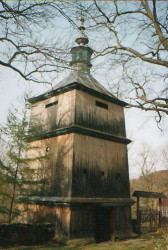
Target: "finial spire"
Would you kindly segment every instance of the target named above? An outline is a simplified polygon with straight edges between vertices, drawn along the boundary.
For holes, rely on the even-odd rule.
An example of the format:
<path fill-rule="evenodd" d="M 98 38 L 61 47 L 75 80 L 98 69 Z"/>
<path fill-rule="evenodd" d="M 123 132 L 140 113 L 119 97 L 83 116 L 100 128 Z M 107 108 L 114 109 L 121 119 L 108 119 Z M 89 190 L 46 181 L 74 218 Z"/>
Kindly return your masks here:
<path fill-rule="evenodd" d="M 82 72 L 89 72 L 91 67 L 92 66 L 90 60 L 91 62 L 91 56 L 93 52 L 93 51 L 89 46 L 85 46 L 87 45 L 89 41 L 87 37 L 84 32 L 85 29 L 84 24 L 84 18 L 81 18 L 81 25 L 78 29 L 80 30 L 80 33 L 77 39 L 76 38 L 76 43 L 79 45 L 74 47 L 71 50 L 72 57 L 72 61 L 70 63 L 71 67 L 72 65 L 73 70 L 76 70 Z"/>
<path fill-rule="evenodd" d="M 82 16 L 80 20 L 81 22 L 81 26 L 84 26 L 84 18 Z"/>
<path fill-rule="evenodd" d="M 84 19 L 82 16 L 80 20 L 81 21 L 81 25 L 78 29 L 80 30 L 80 34 L 78 36 L 76 40 L 76 43 L 80 46 L 86 46 L 84 45 L 88 44 L 89 41 L 87 37 L 84 32 L 85 29 L 84 24 Z"/>

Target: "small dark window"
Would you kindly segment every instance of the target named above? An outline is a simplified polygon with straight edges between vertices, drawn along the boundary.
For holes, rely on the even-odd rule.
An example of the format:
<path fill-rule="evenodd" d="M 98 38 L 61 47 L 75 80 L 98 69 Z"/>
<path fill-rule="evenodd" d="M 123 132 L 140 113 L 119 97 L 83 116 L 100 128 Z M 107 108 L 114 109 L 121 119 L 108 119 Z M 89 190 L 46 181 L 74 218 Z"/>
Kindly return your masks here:
<path fill-rule="evenodd" d="M 108 105 L 105 103 L 101 103 L 103 102 L 96 101 L 96 106 L 106 109 L 108 109 Z"/>
<path fill-rule="evenodd" d="M 46 149 L 46 152 L 49 152 L 50 148 L 48 146 Z"/>
<path fill-rule="evenodd" d="M 121 175 L 122 174 L 118 173 L 115 175 L 115 179 L 120 179 Z"/>
<path fill-rule="evenodd" d="M 101 171 L 101 176 L 104 176 L 104 171 Z"/>
<path fill-rule="evenodd" d="M 87 174 L 87 169 L 84 169 L 83 172 L 85 174 Z"/>
<path fill-rule="evenodd" d="M 54 101 L 54 102 L 46 104 L 45 107 L 47 108 L 52 106 L 58 104 L 58 101 Z"/>

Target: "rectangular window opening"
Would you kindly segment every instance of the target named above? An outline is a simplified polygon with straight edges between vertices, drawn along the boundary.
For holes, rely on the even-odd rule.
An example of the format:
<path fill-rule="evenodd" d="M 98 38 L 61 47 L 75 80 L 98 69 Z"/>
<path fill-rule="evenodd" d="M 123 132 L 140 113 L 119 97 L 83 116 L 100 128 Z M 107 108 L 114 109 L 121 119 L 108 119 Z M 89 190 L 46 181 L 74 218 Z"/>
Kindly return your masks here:
<path fill-rule="evenodd" d="M 96 101 L 96 106 L 106 109 L 108 109 L 108 105 L 105 103 L 101 103 L 103 102 Z"/>
<path fill-rule="evenodd" d="M 83 169 L 83 173 L 86 174 L 87 174 L 87 169 Z"/>
<path fill-rule="evenodd" d="M 54 101 L 54 102 L 46 104 L 45 107 L 47 108 L 52 106 L 58 104 L 58 101 Z"/>
<path fill-rule="evenodd" d="M 101 171 L 101 176 L 104 176 L 105 173 L 103 172 L 105 171 Z"/>

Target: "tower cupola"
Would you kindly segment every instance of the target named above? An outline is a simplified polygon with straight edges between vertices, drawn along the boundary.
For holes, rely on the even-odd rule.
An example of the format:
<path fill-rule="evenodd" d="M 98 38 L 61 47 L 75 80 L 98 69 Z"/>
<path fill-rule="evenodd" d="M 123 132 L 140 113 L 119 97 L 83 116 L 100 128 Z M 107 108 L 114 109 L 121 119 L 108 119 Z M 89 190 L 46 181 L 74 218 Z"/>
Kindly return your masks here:
<path fill-rule="evenodd" d="M 70 62 L 70 66 L 72 66 L 72 70 L 73 69 L 85 72 L 85 71 L 89 71 L 92 65 L 90 61 L 91 61 L 91 56 L 93 52 L 93 50 L 89 47 L 87 45 L 89 41 L 88 37 L 86 36 L 84 31 L 85 29 L 84 25 L 83 27 L 84 21 L 83 17 L 82 19 L 81 17 L 81 26 L 79 27 L 79 31 L 80 31 L 78 36 L 75 42 L 79 45 L 74 47 L 70 51 L 72 55 L 72 61 Z"/>

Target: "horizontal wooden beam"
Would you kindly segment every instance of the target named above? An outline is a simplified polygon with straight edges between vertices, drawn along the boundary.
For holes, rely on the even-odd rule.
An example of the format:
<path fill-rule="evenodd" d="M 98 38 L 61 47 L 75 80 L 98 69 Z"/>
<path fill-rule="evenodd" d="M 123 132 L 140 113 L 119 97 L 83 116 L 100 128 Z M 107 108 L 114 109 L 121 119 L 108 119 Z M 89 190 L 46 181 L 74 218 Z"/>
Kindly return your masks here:
<path fill-rule="evenodd" d="M 72 133 L 75 133 L 90 136 L 106 140 L 113 141 L 124 144 L 128 144 L 132 141 L 128 139 L 123 137 L 111 135 L 111 134 L 98 131 L 80 126 L 76 125 L 72 125 L 64 128 L 60 128 L 50 132 L 45 132 L 47 133 L 40 134 L 34 137 L 32 141 L 40 140 L 55 137 L 61 135 Z"/>
<path fill-rule="evenodd" d="M 51 205 L 58 206 L 63 206 L 80 205 L 84 205 L 82 204 L 89 205 L 97 205 L 109 207 L 122 206 L 130 206 L 134 204 L 135 203 L 132 199 L 128 198 L 91 198 L 71 197 L 59 197 L 35 196 L 33 197 L 29 197 L 27 200 L 26 197 L 19 197 L 18 202 L 18 203 L 37 204 Z"/>

